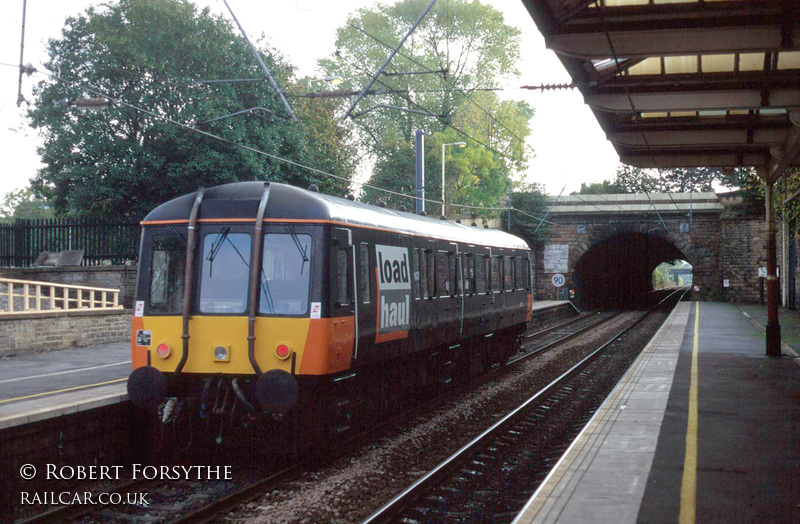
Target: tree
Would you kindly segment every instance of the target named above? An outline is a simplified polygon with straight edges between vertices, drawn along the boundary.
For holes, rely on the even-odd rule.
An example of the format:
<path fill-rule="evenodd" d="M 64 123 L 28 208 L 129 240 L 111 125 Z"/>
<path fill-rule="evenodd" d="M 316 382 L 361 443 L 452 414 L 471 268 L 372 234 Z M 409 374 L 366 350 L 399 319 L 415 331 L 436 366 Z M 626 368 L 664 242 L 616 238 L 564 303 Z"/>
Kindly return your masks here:
<path fill-rule="evenodd" d="M 617 169 L 614 185 L 620 188 L 622 193 L 637 193 L 658 191 L 660 186 L 660 182 L 657 176 L 648 170 L 623 164 L 620 164 Z"/>
<path fill-rule="evenodd" d="M 622 187 L 618 186 L 616 182 L 612 182 L 607 180 L 604 180 L 598 184 L 597 182 L 588 184 L 582 182 L 578 194 L 617 194 L 626 192 Z"/>
<path fill-rule="evenodd" d="M 23 188 L 6 194 L 0 207 L 0 221 L 6 222 L 10 222 L 16 219 L 35 219 L 54 218 L 54 213 L 51 204 L 47 201 L 37 197 L 30 188 Z"/>
<path fill-rule="evenodd" d="M 465 205 L 494 205 L 507 193 L 511 174 L 524 169 L 528 156 L 524 143 L 530 132 L 529 121 L 533 114 L 532 108 L 523 102 L 501 101 L 492 90 L 501 80 L 519 75 L 516 68 L 519 52 L 520 31 L 505 24 L 501 13 L 476 1 L 453 0 L 437 3 L 412 34 L 373 87 L 372 92 L 352 112 L 354 126 L 359 136 L 364 138 L 365 151 L 373 156 L 376 166 L 371 184 L 413 194 L 414 170 L 413 135 L 418 128 L 431 134 L 426 139 L 426 172 L 441 169 L 441 152 L 432 151 L 443 143 L 468 142 L 467 150 L 446 151 L 448 201 Z M 427 0 L 402 0 L 393 5 L 379 4 L 373 8 L 358 10 L 337 33 L 336 51 L 332 57 L 319 61 L 327 75 L 345 78 L 345 90 L 358 91 L 365 86 L 428 4 Z M 428 175 L 427 195 L 440 195 L 441 181 Z M 375 198 L 374 191 L 366 190 L 365 199 Z"/>
<path fill-rule="evenodd" d="M 31 125 L 41 131 L 45 142 L 40 151 L 44 167 L 33 182 L 37 192 L 52 199 L 58 214 L 140 218 L 150 209 L 166 199 L 195 190 L 199 184 L 210 185 L 240 180 L 271 180 L 303 185 L 313 181 L 327 192 L 344 194 L 349 182 L 323 177 L 297 165 L 302 164 L 348 177 L 353 165 L 347 134 L 333 119 L 334 106 L 320 99 L 297 104 L 298 123 L 291 123 L 267 82 L 196 84 L 200 80 L 264 77 L 245 42 L 222 17 L 212 16 L 207 8 L 199 12 L 188 0 L 119 0 L 68 18 L 60 37 L 49 41 L 47 68 L 61 75 L 40 83 L 35 90 L 37 105 L 29 114 Z M 292 69 L 275 50 L 263 49 L 264 60 L 280 86 L 292 86 Z M 103 96 L 114 100 L 110 108 L 93 111 L 65 106 L 57 101 Z M 203 123 L 222 116 L 256 107 L 266 108 L 234 117 Z M 188 129 L 193 122 L 196 129 L 223 137 L 222 142 Z M 272 156 L 237 146 L 241 143 Z M 290 159 L 294 164 L 283 162 L 276 157 Z"/>
<path fill-rule="evenodd" d="M 439 116 L 445 121 L 451 119 L 456 108 L 462 104 L 467 93 L 477 89 L 496 87 L 498 80 L 519 74 L 515 69 L 519 54 L 520 30 L 504 24 L 502 14 L 490 6 L 461 0 L 437 3 L 408 39 L 374 87 L 385 92 L 362 102 L 353 113 L 358 114 L 378 104 L 386 104 Z M 402 0 L 393 5 L 382 4 L 356 11 L 337 32 L 336 51 L 333 57 L 319 61 L 327 74 L 342 76 L 348 89 L 362 89 L 426 7 L 429 0 Z M 418 128 L 430 128 L 431 118 L 419 114 L 383 109 L 377 109 L 356 118 L 356 122 L 367 134 L 382 139 L 371 144 L 379 153 L 387 143 L 406 139 Z"/>
<path fill-rule="evenodd" d="M 516 211 L 511 211 L 511 227 L 507 226 L 507 214 L 504 221 L 505 229 L 525 239 L 530 245 L 544 237 L 546 227 L 545 212 L 548 204 L 543 186 L 536 184 L 518 184 L 510 195 L 512 208 Z"/>

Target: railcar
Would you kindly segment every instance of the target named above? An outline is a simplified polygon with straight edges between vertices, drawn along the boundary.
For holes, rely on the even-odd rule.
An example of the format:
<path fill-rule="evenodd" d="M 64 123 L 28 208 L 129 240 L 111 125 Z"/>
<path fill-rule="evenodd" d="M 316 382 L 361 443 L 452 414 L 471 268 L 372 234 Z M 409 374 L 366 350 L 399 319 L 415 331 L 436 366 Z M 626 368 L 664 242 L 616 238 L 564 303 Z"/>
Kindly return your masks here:
<path fill-rule="evenodd" d="M 404 394 L 480 372 L 495 363 L 504 363 L 518 347 L 518 339 L 531 317 L 530 252 L 526 242 L 506 233 L 374 206 L 277 183 L 239 182 L 197 191 L 162 204 L 144 218 L 131 338 L 133 370 L 128 381 L 128 393 L 134 405 L 153 410 L 171 399 L 184 412 L 195 409 L 201 417 L 237 410 L 252 417 L 267 414 L 276 419 L 301 411 L 312 421 L 333 420 L 330 427 L 348 428 L 357 409 L 386 409 Z"/>

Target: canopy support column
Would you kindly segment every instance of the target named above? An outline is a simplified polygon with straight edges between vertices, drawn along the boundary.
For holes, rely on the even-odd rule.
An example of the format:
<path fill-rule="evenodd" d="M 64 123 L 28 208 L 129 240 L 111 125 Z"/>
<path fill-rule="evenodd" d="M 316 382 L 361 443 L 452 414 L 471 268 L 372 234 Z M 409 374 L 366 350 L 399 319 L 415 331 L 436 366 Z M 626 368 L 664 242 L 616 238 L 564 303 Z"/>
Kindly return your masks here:
<path fill-rule="evenodd" d="M 766 356 L 781 357 L 781 332 L 778 313 L 779 299 L 778 281 L 776 271 L 776 232 L 773 200 L 774 196 L 774 180 L 770 177 L 767 169 L 758 168 L 759 175 L 764 179 L 765 187 L 766 228 L 767 238 L 766 244 L 767 272 L 767 309 L 768 317 L 766 329 Z"/>

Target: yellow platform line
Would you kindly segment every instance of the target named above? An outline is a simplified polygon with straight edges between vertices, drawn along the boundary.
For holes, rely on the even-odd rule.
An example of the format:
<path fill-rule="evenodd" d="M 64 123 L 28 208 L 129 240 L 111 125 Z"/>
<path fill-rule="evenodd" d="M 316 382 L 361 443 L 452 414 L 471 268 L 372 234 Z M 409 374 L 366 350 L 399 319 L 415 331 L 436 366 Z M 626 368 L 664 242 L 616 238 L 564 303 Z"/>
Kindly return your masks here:
<path fill-rule="evenodd" d="M 696 510 L 697 459 L 698 413 L 698 359 L 699 337 L 699 302 L 696 302 L 692 358 L 691 365 L 688 416 L 686 436 L 686 446 L 681 489 L 679 524 L 695 524 Z"/>
<path fill-rule="evenodd" d="M 44 396 L 73 391 L 121 382 L 127 380 L 127 377 L 103 382 L 73 387 L 52 391 L 40 393 L 19 397 L 8 399 L 0 400 L 0 404 L 10 403 L 11 402 L 36 398 Z"/>

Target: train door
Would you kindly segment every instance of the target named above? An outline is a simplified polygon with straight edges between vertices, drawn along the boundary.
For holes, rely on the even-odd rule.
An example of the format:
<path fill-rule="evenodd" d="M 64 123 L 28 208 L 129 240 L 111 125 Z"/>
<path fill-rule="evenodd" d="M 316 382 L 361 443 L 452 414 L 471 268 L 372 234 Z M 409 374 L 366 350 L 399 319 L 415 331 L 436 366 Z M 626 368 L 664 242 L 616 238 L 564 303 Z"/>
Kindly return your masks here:
<path fill-rule="evenodd" d="M 485 247 L 486 252 L 484 260 L 484 264 L 486 279 L 486 289 L 489 305 L 494 304 L 495 298 L 496 284 L 492 281 L 494 280 L 493 273 L 494 263 L 493 252 L 490 247 Z"/>
<path fill-rule="evenodd" d="M 351 354 L 354 359 L 358 357 L 358 324 L 356 304 L 358 300 L 357 291 L 355 284 L 355 253 L 352 240 L 352 230 L 345 228 L 333 228 L 333 248 L 331 254 L 331 300 L 332 304 L 331 313 L 331 349 L 334 354 Z"/>
<path fill-rule="evenodd" d="M 458 244 L 450 242 L 453 252 L 451 259 L 454 263 L 451 273 L 453 277 L 454 293 L 454 297 L 456 300 L 456 313 L 458 317 L 458 332 L 459 336 L 463 334 L 464 308 L 464 285 L 462 257 L 460 255 Z"/>
<path fill-rule="evenodd" d="M 357 319 L 356 331 L 360 340 L 362 351 L 369 340 L 374 339 L 376 331 L 376 319 L 378 298 L 375 294 L 375 276 L 374 248 L 371 248 L 372 244 L 365 242 L 355 242 L 354 246 L 356 262 L 356 290 L 357 300 L 355 306 L 355 315 Z M 359 344 L 358 339 L 354 351 L 354 359 L 357 355 L 357 348 Z"/>

